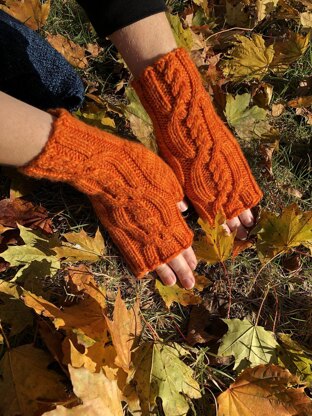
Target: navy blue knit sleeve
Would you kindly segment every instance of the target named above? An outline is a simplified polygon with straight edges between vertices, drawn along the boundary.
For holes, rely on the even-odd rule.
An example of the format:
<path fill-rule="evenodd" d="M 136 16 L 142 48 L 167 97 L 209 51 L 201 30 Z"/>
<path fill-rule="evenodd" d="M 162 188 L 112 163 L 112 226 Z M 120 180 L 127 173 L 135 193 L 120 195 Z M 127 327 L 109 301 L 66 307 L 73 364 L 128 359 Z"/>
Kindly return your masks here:
<path fill-rule="evenodd" d="M 144 18 L 166 10 L 165 4 L 163 0 L 93 0 L 77 0 L 79 4 L 83 7 L 98 34 L 103 37 L 107 36 L 118 30 Z"/>

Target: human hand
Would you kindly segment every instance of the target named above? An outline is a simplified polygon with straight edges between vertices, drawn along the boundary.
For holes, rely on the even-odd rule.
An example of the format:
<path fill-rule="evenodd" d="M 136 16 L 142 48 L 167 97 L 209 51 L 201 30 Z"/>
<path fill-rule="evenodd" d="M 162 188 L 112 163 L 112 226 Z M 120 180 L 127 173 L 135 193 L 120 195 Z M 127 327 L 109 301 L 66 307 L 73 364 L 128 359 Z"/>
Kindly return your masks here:
<path fill-rule="evenodd" d="M 42 152 L 26 166 L 20 168 L 21 172 L 30 176 L 66 182 L 88 195 L 101 222 L 117 245 L 134 274 L 139 278 L 166 263 L 171 265 L 182 282 L 185 274 L 180 271 L 183 257 L 185 263 L 190 253 L 193 235 L 180 213 L 177 203 L 183 199 L 182 189 L 170 167 L 157 156 L 140 144 L 124 140 L 79 121 L 64 110 L 57 110 L 52 113 L 55 117 L 53 132 Z"/>
<path fill-rule="evenodd" d="M 132 83 L 141 101 L 152 120 L 161 155 L 174 171 L 187 196 L 202 219 L 213 224 L 216 215 L 220 212 L 229 219 L 225 228 L 230 230 L 237 228 L 238 237 L 246 238 L 243 226 L 251 222 L 250 209 L 258 203 L 262 196 L 262 192 L 253 177 L 252 173 L 236 139 L 217 114 L 209 96 L 203 85 L 199 72 L 186 51 L 182 48 L 178 48 L 162 57 L 150 67 L 146 68 L 139 78 Z"/>

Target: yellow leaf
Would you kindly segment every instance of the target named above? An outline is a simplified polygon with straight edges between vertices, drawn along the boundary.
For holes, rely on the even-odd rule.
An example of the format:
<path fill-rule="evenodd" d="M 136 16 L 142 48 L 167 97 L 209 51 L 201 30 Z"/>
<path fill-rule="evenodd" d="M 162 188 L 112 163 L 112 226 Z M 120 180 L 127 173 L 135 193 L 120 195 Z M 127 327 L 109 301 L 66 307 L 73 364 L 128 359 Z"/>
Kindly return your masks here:
<path fill-rule="evenodd" d="M 49 14 L 50 10 L 50 0 L 43 3 L 39 0 L 5 0 L 5 5 L 0 5 L 0 9 L 4 10 L 4 11 L 23 23 L 30 28 L 34 30 L 40 29 L 45 23 Z"/>
<path fill-rule="evenodd" d="M 257 233 L 258 240 L 256 245 L 259 257 L 262 262 L 267 262 L 275 256 L 282 253 L 286 252 L 293 247 L 304 245 L 312 251 L 312 211 L 302 212 L 295 203 L 284 209 L 279 216 L 267 211 L 262 211 L 258 224 L 252 233 Z"/>
<path fill-rule="evenodd" d="M 50 318 L 57 329 L 61 328 L 68 331 L 73 331 L 79 338 L 79 342 L 88 346 L 93 344 L 97 341 L 103 343 L 107 342 L 107 325 L 104 317 L 105 313 L 105 295 L 93 280 L 88 285 L 88 290 L 85 290 L 85 296 L 80 302 L 76 303 L 69 307 L 65 307 L 61 310 L 52 303 L 30 292 L 24 291 L 23 298 L 25 304 L 34 310 L 37 314 L 45 316 Z"/>
<path fill-rule="evenodd" d="M 195 241 L 193 245 L 196 255 L 201 259 L 205 260 L 209 264 L 214 264 L 219 262 L 223 262 L 230 257 L 233 247 L 235 236 L 235 232 L 228 235 L 222 226 L 225 219 L 222 215 L 218 214 L 216 217 L 214 226 L 211 226 L 207 223 L 200 219 L 198 221 L 199 224 L 205 232 L 205 236 L 201 236 L 198 241 Z"/>
<path fill-rule="evenodd" d="M 72 65 L 81 69 L 87 68 L 88 64 L 87 59 L 85 55 L 85 49 L 79 45 L 59 34 L 55 35 L 47 34 L 46 40 Z"/>
<path fill-rule="evenodd" d="M 104 346 L 104 343 L 100 342 L 96 342 L 92 345 L 88 347 L 81 347 L 78 342 L 77 338 L 73 335 L 66 337 L 62 343 L 62 347 L 63 357 L 62 362 L 66 365 L 70 364 L 72 366 L 76 368 L 84 367 L 91 372 L 99 372 L 102 367 L 109 369 L 108 374 L 111 376 L 108 378 L 115 378 L 118 370 L 114 363 L 116 356 L 115 350 L 113 346 Z"/>
<path fill-rule="evenodd" d="M 121 402 L 121 394 L 116 381 L 107 379 L 103 373 L 92 373 L 84 368 L 75 369 L 69 365 L 69 371 L 75 395 L 81 399 L 82 404 L 72 408 L 68 409 L 62 406 L 58 406 L 54 411 L 44 413 L 43 416 L 122 416 L 124 415 Z"/>
<path fill-rule="evenodd" d="M 75 232 L 62 235 L 70 244 L 64 243 L 61 246 L 53 247 L 53 251 L 55 251 L 59 259 L 65 258 L 69 261 L 85 260 L 92 262 L 98 261 L 104 254 L 105 250 L 105 244 L 102 236 L 99 230 L 97 230 L 95 237 L 90 237 L 83 229 L 76 233 Z"/>
<path fill-rule="evenodd" d="M 52 361 L 51 356 L 44 351 L 27 344 L 8 350 L 4 355 L 0 363 L 1 380 L 0 381 L 0 415 L 5 416 L 20 415 L 35 416 L 39 414 L 43 411 L 51 409 L 51 404 L 66 401 L 67 397 L 65 386 L 63 382 L 63 378 L 60 374 L 48 369 Z"/>
<path fill-rule="evenodd" d="M 266 47 L 264 40 L 261 35 L 253 33 L 251 38 L 237 34 L 235 37 L 237 41 L 234 47 L 229 54 L 229 59 L 224 61 L 222 66 L 224 74 L 232 80 L 234 81 L 244 79 L 244 81 L 252 79 L 262 79 L 268 72 L 274 56 L 274 50 L 273 45 Z"/>
<path fill-rule="evenodd" d="M 120 294 L 119 290 L 117 296 L 114 307 L 113 322 L 106 317 L 105 317 L 112 340 L 117 356 L 115 362 L 117 366 L 121 367 L 124 371 L 129 372 L 131 364 L 131 352 L 135 341 L 142 331 L 141 320 L 139 314 L 139 302 L 137 301 L 133 307 L 128 310 Z"/>
<path fill-rule="evenodd" d="M 156 280 L 155 286 L 163 300 L 165 304 L 168 309 L 170 308 L 173 302 L 179 303 L 184 306 L 192 305 L 196 305 L 202 303 L 202 298 L 194 293 L 192 290 L 187 290 L 180 287 L 176 284 L 173 286 L 166 286 L 162 284 L 160 280 Z"/>
<path fill-rule="evenodd" d="M 282 368 L 275 365 L 260 365 L 256 367 L 244 370 L 231 386 L 217 398 L 218 406 L 218 415 L 223 416 L 281 416 L 310 415 L 312 411 L 312 402 L 304 392 L 304 387 L 297 387 L 300 383 L 299 379 L 291 374 L 288 370 Z"/>

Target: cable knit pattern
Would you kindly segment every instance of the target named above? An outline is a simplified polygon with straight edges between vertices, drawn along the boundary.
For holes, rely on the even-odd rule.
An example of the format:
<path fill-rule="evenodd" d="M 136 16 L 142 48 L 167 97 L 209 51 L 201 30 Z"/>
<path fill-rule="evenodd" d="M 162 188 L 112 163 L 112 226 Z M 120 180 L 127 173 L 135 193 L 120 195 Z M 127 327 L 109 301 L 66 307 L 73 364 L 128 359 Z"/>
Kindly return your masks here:
<path fill-rule="evenodd" d="M 221 211 L 229 220 L 243 211 L 256 205 L 262 197 L 262 193 L 254 179 L 247 162 L 236 140 L 216 113 L 209 97 L 203 86 L 199 72 L 184 48 L 178 48 L 163 57 L 145 70 L 138 80 L 133 81 L 133 85 L 142 103 L 152 119 L 161 155 L 173 169 L 186 194 L 193 204 L 199 215 L 204 219 L 212 223 L 217 213 Z"/>
<path fill-rule="evenodd" d="M 186 224 L 177 207 L 177 202 L 183 199 L 182 189 L 171 169 L 156 155 L 139 144 L 123 140 L 99 129 L 87 125 L 76 119 L 63 109 L 50 112 L 57 117 L 54 122 L 52 134 L 41 154 L 28 164 L 20 169 L 22 173 L 34 177 L 67 182 L 88 195 L 100 220 L 122 252 L 131 269 L 138 278 L 162 264 L 166 263 L 192 244 L 192 233 Z"/>

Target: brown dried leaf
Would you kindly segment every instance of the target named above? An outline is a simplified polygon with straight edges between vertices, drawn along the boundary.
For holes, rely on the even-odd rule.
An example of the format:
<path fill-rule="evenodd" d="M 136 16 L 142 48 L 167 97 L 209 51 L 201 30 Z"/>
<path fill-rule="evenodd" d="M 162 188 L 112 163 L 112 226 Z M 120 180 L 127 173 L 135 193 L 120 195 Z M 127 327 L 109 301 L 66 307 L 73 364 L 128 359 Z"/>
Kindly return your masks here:
<path fill-rule="evenodd" d="M 304 392 L 304 387 L 295 387 L 301 383 L 298 378 L 294 376 L 287 370 L 275 365 L 260 365 L 254 368 L 249 368 L 244 371 L 227 390 L 220 395 L 217 399 L 219 407 L 219 414 L 225 416 L 293 416 L 295 415 L 306 416 L 310 415 L 312 411 L 312 402 Z"/>
<path fill-rule="evenodd" d="M 279 117 L 285 110 L 285 105 L 280 103 L 276 104 L 274 104 L 273 103 L 272 108 L 271 112 L 273 117 Z"/>
<path fill-rule="evenodd" d="M 46 209 L 40 206 L 34 206 L 32 203 L 21 198 L 17 198 L 13 200 L 9 199 L 4 199 L 0 201 L 0 224 L 7 227 L 11 227 L 16 228 L 18 223 L 26 227 L 29 227 L 35 229 L 40 229 L 44 231 L 49 234 L 53 233 L 52 224 L 51 220 L 48 216 Z"/>
<path fill-rule="evenodd" d="M 50 0 L 48 0 L 43 3 L 39 0 L 5 0 L 5 5 L 0 5 L 0 9 L 4 10 L 4 11 L 23 23 L 30 28 L 34 30 L 40 29 L 45 23 L 49 14 L 50 10 Z"/>
<path fill-rule="evenodd" d="M 299 33 L 289 32 L 287 36 L 284 38 L 275 42 L 272 46 L 274 49 L 274 57 L 270 65 L 270 67 L 274 72 L 279 73 L 284 73 L 288 69 L 290 65 L 298 60 L 306 51 L 309 46 L 310 38 L 310 33 L 306 35 L 302 35 Z"/>
<path fill-rule="evenodd" d="M 287 105 L 294 108 L 308 107 L 312 106 L 312 95 L 308 95 L 310 96 L 304 96 L 298 97 L 292 100 L 288 101 Z"/>
<path fill-rule="evenodd" d="M 85 49 L 79 45 L 59 34 L 55 35 L 47 34 L 46 38 L 49 43 L 72 65 L 81 69 L 88 67 L 88 63 L 87 59 L 85 55 Z"/>

